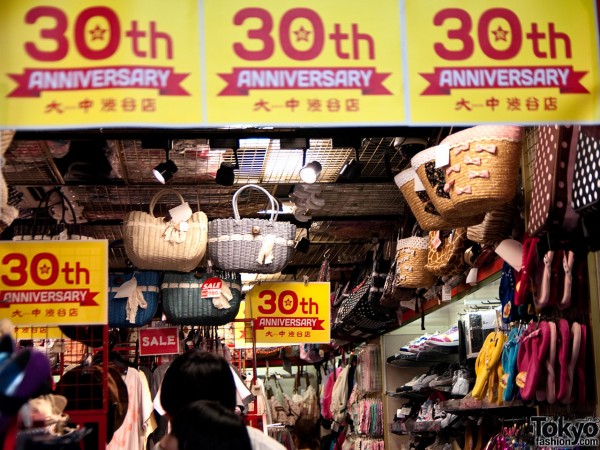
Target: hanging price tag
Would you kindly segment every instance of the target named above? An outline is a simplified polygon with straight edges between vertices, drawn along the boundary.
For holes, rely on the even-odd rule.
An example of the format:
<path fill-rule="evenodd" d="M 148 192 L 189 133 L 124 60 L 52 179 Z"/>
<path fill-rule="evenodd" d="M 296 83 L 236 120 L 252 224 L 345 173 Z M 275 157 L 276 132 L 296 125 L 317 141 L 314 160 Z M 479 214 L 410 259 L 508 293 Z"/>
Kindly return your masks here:
<path fill-rule="evenodd" d="M 417 174 L 415 172 L 414 177 L 414 188 L 415 192 L 422 191 L 426 190 L 423 184 Z"/>
<path fill-rule="evenodd" d="M 441 144 L 436 147 L 435 158 L 435 168 L 441 168 L 450 165 L 450 148 L 449 144 Z"/>
<path fill-rule="evenodd" d="M 201 291 L 201 299 L 208 298 L 221 297 L 222 287 L 222 280 L 217 277 L 213 277 L 208 279 L 202 284 Z"/>
<path fill-rule="evenodd" d="M 450 285 L 448 284 L 444 284 L 442 288 L 442 302 L 447 302 L 451 301 L 452 293 L 451 294 L 452 289 Z"/>

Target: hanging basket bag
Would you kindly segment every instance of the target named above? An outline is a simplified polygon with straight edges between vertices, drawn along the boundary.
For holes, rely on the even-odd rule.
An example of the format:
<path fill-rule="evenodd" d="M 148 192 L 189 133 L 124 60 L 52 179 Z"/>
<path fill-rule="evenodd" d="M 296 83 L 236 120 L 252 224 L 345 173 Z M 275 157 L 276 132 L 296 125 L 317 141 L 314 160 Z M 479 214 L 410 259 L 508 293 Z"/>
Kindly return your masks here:
<path fill-rule="evenodd" d="M 415 191 L 415 184 L 414 179 L 416 175 L 414 168 L 408 168 L 396 175 L 394 181 L 400 190 L 413 214 L 417 220 L 421 228 L 426 231 L 450 228 L 448 223 L 439 213 L 434 206 L 425 190 Z"/>
<path fill-rule="evenodd" d="M 463 272 L 465 267 L 464 259 L 464 255 L 466 240 L 466 228 L 458 228 L 449 232 L 445 232 L 437 231 L 429 233 L 429 239 L 428 260 L 426 266 L 427 270 L 437 276 L 452 276 L 457 275 Z"/>
<path fill-rule="evenodd" d="M 435 275 L 430 272 L 425 268 L 428 260 L 428 245 L 429 237 L 423 237 L 413 236 L 408 238 L 400 239 L 397 245 L 397 269 L 396 282 L 399 287 L 406 288 L 427 288 L 434 284 L 436 279 Z"/>
<path fill-rule="evenodd" d="M 240 308 L 241 296 L 241 279 L 239 274 L 219 272 L 205 273 L 182 273 L 166 272 L 161 287 L 163 308 L 168 321 L 174 324 L 189 325 L 214 326 L 224 325 L 234 320 Z M 221 281 L 221 289 L 215 288 L 214 282 Z M 209 291 L 217 289 L 217 293 Z"/>
<path fill-rule="evenodd" d="M 232 202 L 234 218 L 213 220 L 209 223 L 208 232 L 208 255 L 214 266 L 222 270 L 238 272 L 272 274 L 279 272 L 287 265 L 293 254 L 295 242 L 296 226 L 288 222 L 277 222 L 277 213 L 279 205 L 276 199 L 260 186 L 249 184 L 238 189 L 233 196 Z M 270 219 L 240 218 L 237 204 L 239 195 L 246 189 L 255 189 L 265 194 L 269 199 L 271 211 Z"/>
<path fill-rule="evenodd" d="M 444 188 L 450 195 L 452 208 L 441 213 L 446 216 L 459 214 L 472 216 L 496 209 L 511 200 L 515 195 L 518 186 L 521 151 L 521 143 L 523 136 L 523 128 L 516 126 L 505 126 L 483 125 L 466 129 L 446 137 L 441 144 L 449 148 L 449 164 L 446 168 L 446 182 Z"/>
<path fill-rule="evenodd" d="M 109 274 L 109 288 L 108 321 L 109 326 L 123 328 L 140 327 L 149 323 L 153 318 L 157 310 L 160 279 L 160 273 L 153 271 L 141 271 L 133 273 L 113 273 Z M 129 291 L 129 296 L 123 297 L 119 292 L 126 282 L 130 282 L 134 278 L 133 291 Z"/>
<path fill-rule="evenodd" d="M 443 218 L 443 225 L 437 228 L 437 230 L 449 230 L 460 227 L 465 227 L 481 223 L 484 217 L 484 214 L 468 215 L 463 211 L 454 211 L 450 192 L 444 189 L 446 182 L 445 168 L 435 168 L 438 145 L 422 151 L 416 154 L 411 160 L 411 164 L 417 175 L 421 181 L 429 198 L 435 209 Z"/>
<path fill-rule="evenodd" d="M 126 254 L 136 268 L 148 270 L 167 270 L 185 272 L 193 271 L 199 264 L 206 252 L 208 222 L 206 214 L 200 211 L 193 213 L 187 221 L 180 223 L 172 221 L 165 222 L 164 217 L 155 217 L 153 212 L 158 200 L 165 195 L 171 193 L 177 195 L 182 205 L 186 204 L 180 193 L 169 188 L 158 192 L 151 200 L 148 213 L 141 211 L 131 211 L 125 215 L 123 226 L 123 237 Z"/>

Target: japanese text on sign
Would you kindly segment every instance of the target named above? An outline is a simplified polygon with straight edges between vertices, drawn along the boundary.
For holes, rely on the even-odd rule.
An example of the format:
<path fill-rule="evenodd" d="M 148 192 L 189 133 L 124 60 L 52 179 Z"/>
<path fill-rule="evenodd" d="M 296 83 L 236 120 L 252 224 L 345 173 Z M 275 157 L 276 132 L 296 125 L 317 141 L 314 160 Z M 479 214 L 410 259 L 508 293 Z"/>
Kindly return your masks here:
<path fill-rule="evenodd" d="M 0 270 L 0 316 L 10 318 L 15 325 L 107 324 L 107 312 L 108 258 L 106 241 L 49 241 L 39 242 L 0 242 L 1 265 Z"/>
<path fill-rule="evenodd" d="M 252 317 L 255 321 L 256 343 L 283 343 L 287 344 L 308 343 L 328 343 L 330 338 L 330 318 L 329 283 L 291 283 L 262 283 L 254 287 L 246 296 L 247 317 Z"/>
<path fill-rule="evenodd" d="M 567 4 L 553 0 L 545 3 L 507 1 L 497 5 L 472 1 L 450 1 L 442 5 L 416 0 L 406 0 L 407 22 L 407 46 L 411 107 L 411 118 L 416 122 L 445 122 L 450 115 L 460 122 L 533 122 L 572 121 L 576 116 L 586 120 L 598 120 L 599 104 L 598 60 L 596 15 L 592 1 L 580 1 Z"/>

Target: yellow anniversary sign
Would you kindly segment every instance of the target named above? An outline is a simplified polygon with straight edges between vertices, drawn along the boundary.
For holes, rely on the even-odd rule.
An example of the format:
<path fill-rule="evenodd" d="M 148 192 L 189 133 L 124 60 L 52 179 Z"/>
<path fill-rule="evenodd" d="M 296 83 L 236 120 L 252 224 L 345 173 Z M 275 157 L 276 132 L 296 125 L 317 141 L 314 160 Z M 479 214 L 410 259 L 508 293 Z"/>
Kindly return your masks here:
<path fill-rule="evenodd" d="M 301 282 L 269 282 L 256 285 L 246 295 L 246 317 L 253 317 L 255 324 L 256 342 L 261 344 L 270 343 L 280 345 L 286 344 L 313 343 L 330 343 L 330 302 L 329 298 L 330 284 L 326 282 L 311 282 L 306 284 Z"/>
<path fill-rule="evenodd" d="M 0 126 L 19 128 L 103 126 L 108 125 L 142 125 L 175 126 L 197 125 L 202 122 L 201 105 L 199 1 L 179 1 L 175 4 L 158 0 L 103 1 L 101 7 L 97 2 L 69 0 L 59 2 L 6 0 L 0 10 L 0 41 L 2 45 L 2 71 L 0 75 Z"/>
<path fill-rule="evenodd" d="M 359 0 L 320 2 L 301 0 L 292 3 L 270 0 L 259 2 L 205 0 L 204 5 L 204 34 L 206 57 L 206 87 L 207 121 L 212 125 L 237 123 L 270 124 L 395 124 L 404 122 L 402 64 L 399 1 L 379 0 L 376 5 Z"/>
<path fill-rule="evenodd" d="M 108 316 L 108 252 L 107 241 L 54 241 L 0 242 L 0 317 L 8 318 L 17 326 L 44 326 L 71 324 L 107 324 Z"/>
<path fill-rule="evenodd" d="M 405 0 L 406 45 L 410 107 L 409 122 L 417 124 L 466 124 L 499 122 L 520 123 L 592 122 L 600 120 L 600 102 L 597 21 L 597 13 L 594 0 L 577 0 L 566 2 L 559 0 L 530 1 L 510 0 L 483 2 L 475 0 L 449 0 L 442 2 L 431 2 L 420 0 Z"/>

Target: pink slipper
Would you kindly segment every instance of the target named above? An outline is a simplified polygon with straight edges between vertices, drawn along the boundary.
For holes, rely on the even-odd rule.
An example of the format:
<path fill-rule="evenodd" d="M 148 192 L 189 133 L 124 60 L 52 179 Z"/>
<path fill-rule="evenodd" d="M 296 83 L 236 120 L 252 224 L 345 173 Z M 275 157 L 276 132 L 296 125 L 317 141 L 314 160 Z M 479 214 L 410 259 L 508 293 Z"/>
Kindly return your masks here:
<path fill-rule="evenodd" d="M 581 325 L 581 341 L 576 370 L 577 382 L 578 390 L 577 399 L 579 405 L 584 405 L 586 402 L 586 371 L 585 373 L 587 354 L 587 329 L 586 325 Z"/>
<path fill-rule="evenodd" d="M 517 357 L 517 373 L 515 377 L 515 383 L 519 389 L 519 393 L 525 387 L 527 374 L 531 359 L 532 351 L 532 341 L 530 337 L 531 333 L 535 331 L 535 323 L 530 323 L 526 329 L 521 334 L 519 341 L 519 345 Z"/>
<path fill-rule="evenodd" d="M 568 383 L 568 372 L 567 368 L 569 363 L 571 350 L 570 345 L 571 341 L 570 336 L 570 328 L 568 323 L 565 319 L 561 319 L 558 321 L 557 334 L 557 340 L 558 362 L 556 369 L 556 373 L 557 391 L 556 395 L 557 399 L 564 398 Z"/>
<path fill-rule="evenodd" d="M 556 400 L 556 383 L 554 367 L 556 362 L 557 342 L 557 328 L 555 322 L 548 322 L 550 333 L 550 342 L 548 352 L 548 357 L 546 361 L 546 371 L 547 375 L 545 392 L 543 396 L 549 404 L 554 404 Z M 538 400 L 544 400 L 538 397 Z"/>
<path fill-rule="evenodd" d="M 559 309 L 565 309 L 571 306 L 571 295 L 572 289 L 573 271 L 575 260 L 575 255 L 573 251 L 569 251 L 564 253 L 563 260 L 564 280 L 564 284 L 562 297 L 558 304 Z"/>
<path fill-rule="evenodd" d="M 530 363 L 527 369 L 527 373 L 524 388 L 520 390 L 523 401 L 528 402 L 532 400 L 535 396 L 538 385 L 542 377 L 542 373 L 545 369 L 545 360 L 546 362 L 550 341 L 550 330 L 547 321 L 542 321 L 537 324 L 537 329 L 530 334 L 530 339 L 532 340 L 531 349 Z"/>
<path fill-rule="evenodd" d="M 574 322 L 571 327 L 571 354 L 567 369 L 567 384 L 562 396 L 557 397 L 559 401 L 564 404 L 570 404 L 573 400 L 572 395 L 575 370 L 580 350 L 581 340 L 581 328 L 580 323 Z"/>
<path fill-rule="evenodd" d="M 546 252 L 543 258 L 543 269 L 539 275 L 538 290 L 537 295 L 534 296 L 534 303 L 537 310 L 540 310 L 549 304 L 551 290 L 552 272 L 552 264 L 554 257 L 554 251 L 550 250 Z"/>

